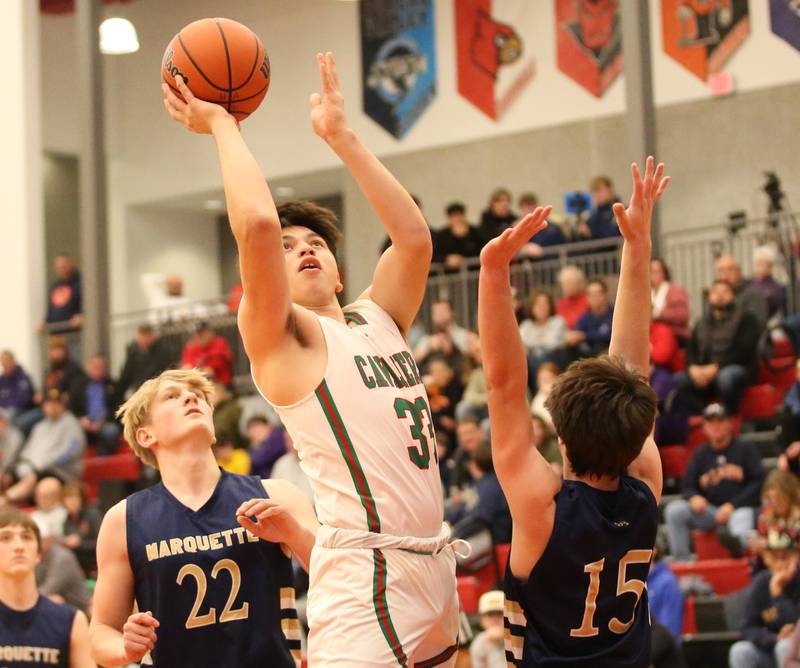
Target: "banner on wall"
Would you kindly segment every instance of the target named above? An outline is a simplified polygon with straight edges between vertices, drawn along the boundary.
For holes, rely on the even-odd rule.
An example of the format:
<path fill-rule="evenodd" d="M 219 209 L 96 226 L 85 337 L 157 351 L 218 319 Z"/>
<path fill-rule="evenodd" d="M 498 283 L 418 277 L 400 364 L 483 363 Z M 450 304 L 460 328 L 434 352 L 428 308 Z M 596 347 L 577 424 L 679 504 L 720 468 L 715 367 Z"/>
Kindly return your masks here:
<path fill-rule="evenodd" d="M 666 53 L 702 80 L 707 80 L 709 75 L 720 71 L 724 64 L 749 36 L 750 28 L 748 0 L 662 0 L 662 25 L 664 49 Z"/>
<path fill-rule="evenodd" d="M 436 94 L 436 66 L 433 0 L 361 0 L 360 5 L 363 99 L 364 112 L 396 138 L 402 138 L 411 128 L 430 105 Z"/>
<path fill-rule="evenodd" d="M 787 42 L 800 51 L 800 0 L 770 0 L 770 14 L 772 31 Z"/>
<path fill-rule="evenodd" d="M 536 62 L 520 34 L 532 12 L 530 0 L 504 0 L 495 4 L 494 0 L 454 0 L 457 61 L 458 92 L 493 120 L 499 120 L 534 78 L 536 73 Z"/>
<path fill-rule="evenodd" d="M 557 63 L 560 70 L 595 96 L 600 98 L 623 69 L 621 18 L 618 0 L 555 0 L 557 44 Z"/>

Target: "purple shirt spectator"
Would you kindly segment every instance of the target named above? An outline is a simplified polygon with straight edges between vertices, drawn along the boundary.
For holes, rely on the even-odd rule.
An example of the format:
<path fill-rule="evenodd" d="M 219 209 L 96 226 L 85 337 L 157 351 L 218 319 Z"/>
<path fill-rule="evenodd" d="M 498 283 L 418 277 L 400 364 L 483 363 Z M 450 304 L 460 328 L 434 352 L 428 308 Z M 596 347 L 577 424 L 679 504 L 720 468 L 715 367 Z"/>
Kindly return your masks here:
<path fill-rule="evenodd" d="M 2 374 L 0 374 L 0 408 L 6 409 L 14 413 L 27 409 L 32 404 L 34 391 L 33 384 L 29 376 L 17 363 L 12 353 L 5 350 L 0 356 L 0 367 L 2 367 Z"/>
<path fill-rule="evenodd" d="M 259 444 L 251 448 L 251 475 L 256 475 L 262 478 L 270 478 L 272 473 L 272 468 L 275 462 L 283 455 L 287 452 L 286 444 L 283 430 L 279 429 L 273 429 L 267 437 Z"/>

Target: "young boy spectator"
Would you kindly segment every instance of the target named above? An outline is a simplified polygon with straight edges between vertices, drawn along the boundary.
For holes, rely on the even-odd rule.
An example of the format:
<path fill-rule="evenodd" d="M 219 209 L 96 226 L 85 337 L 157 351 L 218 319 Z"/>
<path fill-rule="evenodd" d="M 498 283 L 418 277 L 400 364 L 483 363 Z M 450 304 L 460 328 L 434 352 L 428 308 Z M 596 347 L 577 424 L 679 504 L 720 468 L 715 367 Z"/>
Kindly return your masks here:
<path fill-rule="evenodd" d="M 683 499 L 674 500 L 666 506 L 665 516 L 671 552 L 676 561 L 687 561 L 690 556 L 690 529 L 710 531 L 716 527 L 720 540 L 734 552 L 740 552 L 746 541 L 748 534 L 754 527 L 764 473 L 760 454 L 757 447 L 734 436 L 730 416 L 722 404 L 714 403 L 705 408 L 703 426 L 709 441 L 695 451 L 686 469 L 682 487 Z"/>
<path fill-rule="evenodd" d="M 460 202 L 452 202 L 446 207 L 447 227 L 439 231 L 434 238 L 434 249 L 433 262 L 444 263 L 446 268 L 455 270 L 462 267 L 465 259 L 479 256 L 482 245 L 482 238 L 478 229 L 472 226 L 467 219 L 465 205 Z"/>
<path fill-rule="evenodd" d="M 117 398 L 117 386 L 114 380 L 110 378 L 108 371 L 108 362 L 103 355 L 93 355 L 86 364 L 87 375 L 76 389 L 76 396 L 70 398 L 70 403 L 86 434 L 88 441 L 96 446 L 98 455 L 109 455 L 118 451 L 121 427 L 114 417 L 118 405 Z"/>
<path fill-rule="evenodd" d="M 608 176 L 597 176 L 590 181 L 590 189 L 595 209 L 581 230 L 583 236 L 592 239 L 599 239 L 620 237 L 621 233 L 615 219 L 613 211 L 613 205 L 620 201 L 615 192 L 613 183 Z"/>
<path fill-rule="evenodd" d="M 566 333 L 566 341 L 573 357 L 591 357 L 601 355 L 607 351 L 611 340 L 611 327 L 613 316 L 613 306 L 609 303 L 608 286 L 600 279 L 594 279 L 587 284 L 586 293 L 589 310 L 580 317 L 574 329 Z"/>
<path fill-rule="evenodd" d="M 745 619 L 742 629 L 742 639 L 729 648 L 729 668 L 752 668 L 769 667 L 782 668 L 788 653 L 791 638 L 800 615 L 800 575 L 798 571 L 798 558 L 797 545 L 787 534 L 777 533 L 771 535 L 764 552 L 764 559 L 767 569 L 756 575 L 750 587 L 745 606 Z"/>
<path fill-rule="evenodd" d="M 480 598 L 478 608 L 482 631 L 475 637 L 470 645 L 470 656 L 472 668 L 506 668 L 507 664 L 504 645 L 504 609 L 505 599 L 503 591 L 497 590 L 492 590 L 484 593 Z"/>

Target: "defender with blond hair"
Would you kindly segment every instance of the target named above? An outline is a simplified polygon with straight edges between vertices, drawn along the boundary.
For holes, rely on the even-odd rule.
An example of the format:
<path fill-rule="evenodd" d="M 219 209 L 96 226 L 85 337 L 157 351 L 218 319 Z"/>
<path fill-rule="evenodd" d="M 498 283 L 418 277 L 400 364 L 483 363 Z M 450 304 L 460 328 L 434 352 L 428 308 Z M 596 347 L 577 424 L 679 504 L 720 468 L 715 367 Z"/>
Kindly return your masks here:
<path fill-rule="evenodd" d="M 198 370 L 170 370 L 144 383 L 119 410 L 126 438 L 141 460 L 159 470 L 162 482 L 134 494 L 110 509 L 103 520 L 97 543 L 98 575 L 91 626 L 93 658 L 109 668 L 139 661 L 157 666 L 207 666 L 238 668 L 273 666 L 291 668 L 300 665 L 300 635 L 294 600 L 291 552 L 307 569 L 317 524 L 313 510 L 303 494 L 289 482 L 229 474 L 218 467 L 211 448 L 215 438 L 210 401 L 213 386 Z"/>
<path fill-rule="evenodd" d="M 656 398 L 646 379 L 649 367 L 651 219 L 653 206 L 667 184 L 662 165 L 656 167 L 649 157 L 643 179 L 636 164 L 632 166 L 634 191 L 628 209 L 617 203 L 613 209 L 625 240 L 609 355 L 577 362 L 556 380 L 546 403 L 558 435 L 564 465 L 563 478 L 554 472 L 535 446 L 526 395 L 527 384 L 525 355 L 514 315 L 509 284 L 509 262 L 531 237 L 545 227 L 550 208 L 540 208 L 491 243 L 482 251 L 479 293 L 479 321 L 488 394 L 495 470 L 506 495 L 513 519 L 512 546 L 505 581 L 506 605 L 506 657 L 510 666 L 524 668 L 547 665 L 642 668 L 650 665 L 650 629 L 646 582 L 658 525 L 658 503 L 662 492 L 661 462 L 652 434 L 656 412 Z"/>
<path fill-rule="evenodd" d="M 393 242 L 378 261 L 371 284 L 350 307 L 342 309 L 336 296 L 343 290 L 335 254 L 339 234 L 331 212 L 309 203 L 292 202 L 276 207 L 262 172 L 242 138 L 235 119 L 220 106 L 195 98 L 179 76 L 175 81 L 183 100 L 164 85 L 165 105 L 172 118 L 194 132 L 213 135 L 217 145 L 231 228 L 238 246 L 244 294 L 238 314 L 239 327 L 257 388 L 275 407 L 293 441 L 313 489 L 321 526 L 314 549 L 308 603 L 309 663 L 316 668 L 339 666 L 454 665 L 459 616 L 454 557 L 443 521 L 443 502 L 431 414 L 425 388 L 405 338 L 423 300 L 432 253 L 431 232 L 413 199 L 348 126 L 332 53 L 316 55 L 324 93 L 310 96 L 311 120 L 314 130 L 344 162 Z"/>
<path fill-rule="evenodd" d="M 15 508 L 0 509 L 0 664 L 5 668 L 34 668 L 48 666 L 64 668 L 96 668 L 90 656 L 88 624 L 84 613 L 64 604 L 54 603 L 37 591 L 35 569 L 41 557 L 41 535 L 38 527 L 29 515 Z"/>

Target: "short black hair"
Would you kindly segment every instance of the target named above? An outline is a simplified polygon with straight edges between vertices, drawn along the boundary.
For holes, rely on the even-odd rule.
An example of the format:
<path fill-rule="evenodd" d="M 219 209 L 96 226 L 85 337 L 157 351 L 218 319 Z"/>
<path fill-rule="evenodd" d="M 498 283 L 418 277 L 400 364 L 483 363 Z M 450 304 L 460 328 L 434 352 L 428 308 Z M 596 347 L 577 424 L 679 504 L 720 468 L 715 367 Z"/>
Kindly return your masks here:
<path fill-rule="evenodd" d="M 292 200 L 277 205 L 277 211 L 282 229 L 295 226 L 306 227 L 323 239 L 331 252 L 336 255 L 338 243 L 342 237 L 337 218 L 333 211 L 309 201 L 301 200 Z"/>
<path fill-rule="evenodd" d="M 455 214 L 464 214 L 466 211 L 466 206 L 461 202 L 455 201 L 448 204 L 445 210 L 447 216 Z"/>

